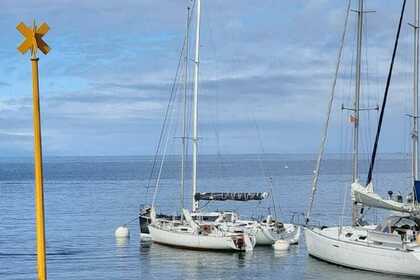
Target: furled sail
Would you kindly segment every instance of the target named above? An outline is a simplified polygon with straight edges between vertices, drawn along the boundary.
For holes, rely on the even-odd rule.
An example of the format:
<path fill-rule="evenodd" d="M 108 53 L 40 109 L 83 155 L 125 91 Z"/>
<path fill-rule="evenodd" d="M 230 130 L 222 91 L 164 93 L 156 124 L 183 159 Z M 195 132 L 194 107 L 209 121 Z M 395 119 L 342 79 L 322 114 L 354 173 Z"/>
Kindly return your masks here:
<path fill-rule="evenodd" d="M 214 201 L 224 201 L 228 200 L 239 201 L 263 200 L 269 196 L 269 192 L 203 192 L 201 193 L 196 193 L 195 196 L 195 200 L 197 201 L 201 200 Z"/>
<path fill-rule="evenodd" d="M 357 182 L 352 184 L 352 200 L 362 204 L 368 207 L 378 208 L 396 211 L 409 213 L 415 210 L 411 204 L 402 203 L 389 199 L 385 199 L 373 191 L 371 184 L 367 187 L 364 187 Z"/>

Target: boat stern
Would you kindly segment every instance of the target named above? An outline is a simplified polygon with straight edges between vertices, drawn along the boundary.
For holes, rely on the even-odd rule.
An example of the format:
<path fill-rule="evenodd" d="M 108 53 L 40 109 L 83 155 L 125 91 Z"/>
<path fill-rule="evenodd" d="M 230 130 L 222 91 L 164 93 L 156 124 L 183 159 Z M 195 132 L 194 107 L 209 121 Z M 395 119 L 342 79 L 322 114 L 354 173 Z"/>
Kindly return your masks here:
<path fill-rule="evenodd" d="M 242 233 L 244 234 L 238 234 L 230 237 L 231 239 L 231 247 L 233 250 L 240 251 L 253 251 L 254 248 L 256 244 L 256 237 L 247 233 Z"/>

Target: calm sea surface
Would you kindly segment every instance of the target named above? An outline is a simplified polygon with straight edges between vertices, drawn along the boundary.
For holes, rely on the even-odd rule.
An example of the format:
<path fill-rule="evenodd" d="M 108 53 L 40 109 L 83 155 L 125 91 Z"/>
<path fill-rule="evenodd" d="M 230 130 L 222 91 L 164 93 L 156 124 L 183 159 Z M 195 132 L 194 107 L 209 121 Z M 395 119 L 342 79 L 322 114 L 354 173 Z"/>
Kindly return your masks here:
<path fill-rule="evenodd" d="M 188 251 L 159 245 L 140 242 L 137 220 L 130 224 L 131 238 L 126 242 L 117 242 L 113 235 L 116 227 L 136 218 L 140 204 L 149 202 L 153 189 L 146 190 L 152 161 L 150 157 L 62 157 L 45 159 L 45 190 L 48 279 L 272 279 L 393 279 L 393 277 L 380 274 L 357 271 L 323 263 L 307 256 L 304 240 L 287 252 L 276 252 L 270 248 L 257 248 L 251 253 L 223 253 Z M 272 176 L 275 201 L 279 215 L 285 221 L 289 221 L 294 215 L 297 220 L 307 205 L 314 164 L 314 155 L 265 155 L 261 161 L 254 155 L 201 156 L 199 170 L 199 188 L 203 191 L 269 191 L 269 186 L 265 177 Z M 31 158 L 0 159 L 0 279 L 36 279 L 36 268 L 34 221 L 33 170 Z M 324 163 L 313 219 L 324 224 L 335 224 L 339 223 L 350 175 L 349 161 L 341 155 L 330 155 Z M 390 190 L 407 192 L 409 184 L 409 161 L 403 154 L 380 155 L 375 179 L 377 189 L 382 193 Z M 180 205 L 178 160 L 171 157 L 163 168 L 161 185 L 157 198 L 159 209 L 175 213 Z M 243 216 L 253 216 L 266 215 L 271 203 L 249 202 L 218 203 L 208 205 L 207 209 L 228 209 L 240 211 Z M 190 205 L 190 195 L 186 195 L 185 204 Z M 381 214 L 371 212 L 372 219 Z M 361 170 L 366 170 L 366 163 L 361 165 Z"/>

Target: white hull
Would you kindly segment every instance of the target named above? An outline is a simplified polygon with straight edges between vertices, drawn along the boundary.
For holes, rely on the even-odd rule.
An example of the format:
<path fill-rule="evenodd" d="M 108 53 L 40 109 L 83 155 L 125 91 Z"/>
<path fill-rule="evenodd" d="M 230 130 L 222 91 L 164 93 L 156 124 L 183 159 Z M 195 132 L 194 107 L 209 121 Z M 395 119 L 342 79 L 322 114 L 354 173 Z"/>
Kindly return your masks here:
<path fill-rule="evenodd" d="M 287 241 L 290 244 L 298 244 L 300 237 L 300 228 L 298 225 L 278 223 L 272 220 L 269 215 L 266 220 L 262 221 L 248 220 L 240 220 L 238 214 L 230 211 L 226 212 L 222 212 L 200 213 L 199 215 L 195 215 L 196 219 L 199 217 L 218 217 L 213 223 L 226 230 L 233 232 L 238 229 L 256 237 L 256 246 L 264 246 L 273 245 L 276 241 L 281 240 Z"/>
<path fill-rule="evenodd" d="M 243 251 L 251 251 L 255 245 L 255 239 L 246 234 L 241 234 L 228 236 L 206 235 L 202 235 L 191 232 L 177 232 L 158 228 L 152 225 L 149 225 L 150 235 L 153 242 L 172 246 L 192 249 L 211 250 Z M 243 247 L 238 247 L 234 240 L 239 238 L 243 238 L 245 243 Z"/>
<path fill-rule="evenodd" d="M 300 227 L 292 224 L 284 224 L 285 231 L 277 233 L 275 229 L 267 227 L 261 226 L 258 229 L 256 233 L 256 245 L 273 245 L 276 241 L 280 240 L 284 240 L 291 244 L 297 244 L 299 240 L 300 236 Z"/>
<path fill-rule="evenodd" d="M 338 238 L 338 233 L 339 229 L 336 227 L 334 228 L 327 228 L 322 230 L 317 228 L 313 229 L 305 228 L 305 239 L 309 255 L 331 263 L 347 267 L 364 270 L 392 274 L 411 276 L 420 276 L 420 246 L 413 246 L 408 250 L 401 248 L 378 246 L 373 245 L 367 241 L 347 240 L 343 237 Z M 365 233 L 368 231 L 362 229 L 360 233 Z"/>

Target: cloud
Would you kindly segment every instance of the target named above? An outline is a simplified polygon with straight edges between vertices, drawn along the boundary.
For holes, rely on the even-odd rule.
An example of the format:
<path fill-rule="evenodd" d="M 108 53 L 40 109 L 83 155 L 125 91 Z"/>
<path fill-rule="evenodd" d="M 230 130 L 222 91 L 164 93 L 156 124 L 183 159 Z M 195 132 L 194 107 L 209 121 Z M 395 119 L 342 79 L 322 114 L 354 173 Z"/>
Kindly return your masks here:
<path fill-rule="evenodd" d="M 25 134 L 32 130 L 32 107 L 29 57 L 17 54 L 16 47 L 21 39 L 14 26 L 21 20 L 30 23 L 34 14 L 42 21 L 47 21 L 52 28 L 45 39 L 52 46 L 52 52 L 40 59 L 42 119 L 46 153 L 59 155 L 132 154 L 152 154 L 155 147 L 178 61 L 185 31 L 186 7 L 191 1 L 177 1 L 165 0 L 158 3 L 144 0 L 112 1 L 31 0 L 22 5 L 15 1 L 3 0 L 0 19 L 7 38 L 0 52 L 1 69 L 0 96 L 0 132 L 4 131 L 2 147 L 11 153 L 31 150 L 31 144 Z M 203 1 L 200 76 L 200 134 L 206 137 L 200 147 L 208 153 L 217 151 L 214 129 L 218 128 L 226 152 L 249 152 L 248 138 L 256 142 L 253 119 L 262 127 L 267 152 L 315 152 L 329 94 L 344 17 L 345 1 L 304 0 L 292 1 L 215 1 Z M 376 13 L 365 16 L 366 32 L 364 39 L 364 68 L 363 93 L 363 104 L 376 104 L 380 102 L 396 29 L 400 6 L 399 1 L 385 1 L 373 0 L 366 3 L 368 9 L 375 9 Z M 404 26 L 392 87 L 389 110 L 386 117 L 392 127 L 408 107 L 411 89 L 411 30 Z M 351 104 L 354 90 L 354 67 L 355 15 L 351 16 L 342 69 L 338 83 L 333 125 L 337 128 L 348 112 L 341 112 L 341 104 Z M 179 126 L 182 91 L 180 82 L 174 113 L 174 127 Z M 193 56 L 193 24 L 189 52 Z M 411 21 L 411 15 L 407 13 L 406 21 Z M 193 66 L 190 60 L 190 81 Z M 376 125 L 373 117 L 370 125 Z"/>

